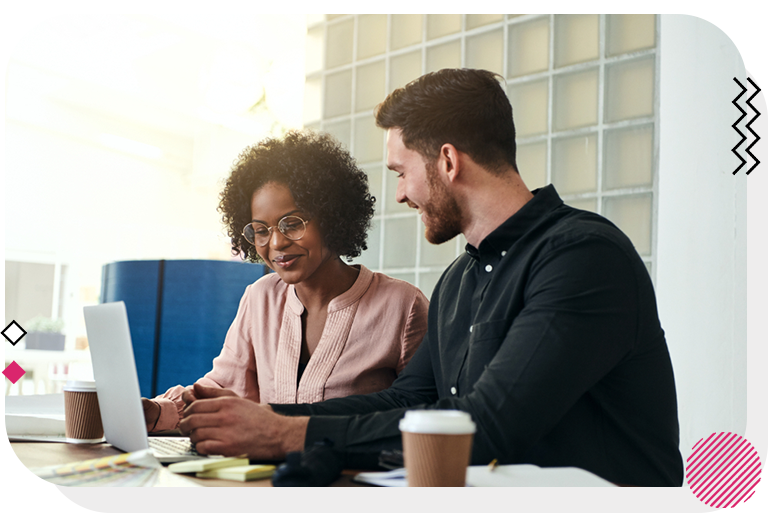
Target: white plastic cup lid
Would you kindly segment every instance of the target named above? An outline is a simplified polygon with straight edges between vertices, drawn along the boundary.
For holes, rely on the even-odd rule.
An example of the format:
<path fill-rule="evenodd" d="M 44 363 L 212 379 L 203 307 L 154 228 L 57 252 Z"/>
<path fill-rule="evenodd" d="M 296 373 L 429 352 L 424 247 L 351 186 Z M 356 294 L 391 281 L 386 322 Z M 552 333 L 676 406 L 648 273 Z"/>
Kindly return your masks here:
<path fill-rule="evenodd" d="M 444 434 L 474 434 L 476 431 L 476 425 L 472 420 L 468 413 L 458 410 L 411 410 L 406 412 L 405 417 L 399 421 L 399 430 L 411 433 Z"/>
<path fill-rule="evenodd" d="M 96 385 L 95 381 L 77 381 L 71 380 L 67 381 L 63 389 L 64 391 L 79 392 L 96 392 Z"/>

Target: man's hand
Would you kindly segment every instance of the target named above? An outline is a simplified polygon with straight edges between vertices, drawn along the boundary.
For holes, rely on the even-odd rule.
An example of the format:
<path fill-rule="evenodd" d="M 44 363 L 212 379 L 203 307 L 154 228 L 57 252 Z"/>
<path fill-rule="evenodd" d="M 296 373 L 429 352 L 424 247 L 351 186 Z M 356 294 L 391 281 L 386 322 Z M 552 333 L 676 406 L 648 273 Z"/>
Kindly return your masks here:
<path fill-rule="evenodd" d="M 239 398 L 230 391 L 206 387 L 196 384 L 193 393 L 196 400 L 185 408 L 179 427 L 183 434 L 189 435 L 199 453 L 209 455 L 239 456 L 245 454 L 252 459 L 283 459 L 288 452 L 303 450 L 308 417 L 287 417 L 275 414 L 271 409 L 246 399 Z"/>

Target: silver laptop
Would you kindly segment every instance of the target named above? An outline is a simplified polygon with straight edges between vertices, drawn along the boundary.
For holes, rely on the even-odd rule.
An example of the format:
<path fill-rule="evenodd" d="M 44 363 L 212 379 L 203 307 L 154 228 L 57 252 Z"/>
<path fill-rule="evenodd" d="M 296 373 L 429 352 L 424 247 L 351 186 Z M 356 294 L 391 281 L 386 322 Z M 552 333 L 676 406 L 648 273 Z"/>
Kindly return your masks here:
<path fill-rule="evenodd" d="M 203 458 L 195 452 L 189 439 L 185 437 L 148 437 L 146 428 L 127 315 L 123 301 L 84 307 L 84 315 L 105 438 L 108 443 L 125 452 L 133 452 L 150 448 L 161 463 L 168 463 Z"/>

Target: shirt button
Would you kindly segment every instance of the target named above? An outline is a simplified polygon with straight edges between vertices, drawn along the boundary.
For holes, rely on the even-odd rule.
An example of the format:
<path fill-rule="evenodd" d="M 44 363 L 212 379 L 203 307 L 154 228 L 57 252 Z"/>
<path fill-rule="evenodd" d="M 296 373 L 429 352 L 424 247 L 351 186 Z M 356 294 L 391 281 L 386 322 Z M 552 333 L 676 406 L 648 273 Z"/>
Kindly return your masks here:
<path fill-rule="evenodd" d="M 502 251 L 501 254 L 502 257 L 506 255 L 507 253 L 507 251 Z"/>
<path fill-rule="evenodd" d="M 493 269 L 492 265 L 488 264 L 487 266 L 486 264 L 485 271 L 487 272 L 491 272 Z"/>
<path fill-rule="evenodd" d="M 452 395 L 456 395 L 457 391 L 458 390 L 454 387 L 450 387 L 452 388 L 450 390 Z"/>
<path fill-rule="evenodd" d="M 470 326 L 469 331 L 471 333 L 473 329 L 473 326 Z"/>

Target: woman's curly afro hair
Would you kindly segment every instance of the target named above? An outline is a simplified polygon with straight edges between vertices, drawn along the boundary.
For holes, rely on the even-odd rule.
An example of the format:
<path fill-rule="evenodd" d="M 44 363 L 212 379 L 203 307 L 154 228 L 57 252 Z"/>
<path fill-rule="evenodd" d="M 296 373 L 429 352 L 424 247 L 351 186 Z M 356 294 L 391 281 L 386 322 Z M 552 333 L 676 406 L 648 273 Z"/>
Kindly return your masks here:
<path fill-rule="evenodd" d="M 304 130 L 291 131 L 281 138 L 269 138 L 245 149 L 237 159 L 220 195 L 219 210 L 231 241 L 233 254 L 244 253 L 249 261 L 260 261 L 256 248 L 242 236 L 242 229 L 252 220 L 251 203 L 253 194 L 264 185 L 271 182 L 279 183 L 288 187 L 298 208 L 317 221 L 323 243 L 327 248 L 340 257 L 355 258 L 367 249 L 366 238 L 374 211 L 375 198 L 370 195 L 366 174 L 358 168 L 353 157 L 331 135 Z"/>

